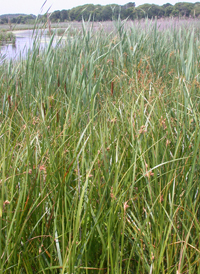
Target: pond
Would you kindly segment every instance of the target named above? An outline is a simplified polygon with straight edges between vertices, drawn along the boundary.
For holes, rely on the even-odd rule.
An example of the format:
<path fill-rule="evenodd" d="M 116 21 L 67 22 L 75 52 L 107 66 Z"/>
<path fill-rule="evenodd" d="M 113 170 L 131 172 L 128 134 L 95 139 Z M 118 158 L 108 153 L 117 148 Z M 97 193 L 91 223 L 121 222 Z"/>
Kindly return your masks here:
<path fill-rule="evenodd" d="M 3 57 L 3 59 L 7 59 L 8 60 L 12 59 L 17 60 L 21 55 L 21 57 L 25 57 L 28 50 L 32 48 L 35 35 L 33 32 L 33 30 L 20 30 L 16 31 L 13 31 L 13 35 L 14 34 L 16 38 L 16 42 L 15 45 L 10 44 L 6 44 L 6 45 L 0 47 L 0 57 Z M 46 36 L 46 31 L 43 31 L 43 33 L 40 31 L 39 35 L 41 35 L 41 45 L 44 46 L 50 41 L 50 38 L 47 34 Z"/>

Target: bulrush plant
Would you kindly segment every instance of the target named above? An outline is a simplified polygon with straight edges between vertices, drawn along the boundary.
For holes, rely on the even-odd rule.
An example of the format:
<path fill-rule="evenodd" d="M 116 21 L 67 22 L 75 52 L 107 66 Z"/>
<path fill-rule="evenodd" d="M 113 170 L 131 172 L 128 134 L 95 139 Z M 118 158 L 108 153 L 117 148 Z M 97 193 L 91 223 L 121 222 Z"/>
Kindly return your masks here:
<path fill-rule="evenodd" d="M 16 62 L 10 61 L 4 62 L 0 67 L 0 156 L 0 273 L 114 273 L 199 273 L 200 253 L 199 239 L 200 231 L 200 197 L 199 190 L 200 168 L 199 149 L 200 145 L 199 122 L 200 113 L 199 104 L 199 51 L 200 43 L 197 29 L 167 28 L 161 32 L 154 21 L 145 28 L 136 27 L 123 28 L 120 21 L 112 27 L 113 31 L 105 35 L 102 30 L 94 31 L 83 21 L 83 31 L 75 33 L 73 37 L 66 31 L 67 38 L 61 43 L 53 46 L 53 37 L 48 47 L 40 50 L 37 40 L 28 56 Z"/>

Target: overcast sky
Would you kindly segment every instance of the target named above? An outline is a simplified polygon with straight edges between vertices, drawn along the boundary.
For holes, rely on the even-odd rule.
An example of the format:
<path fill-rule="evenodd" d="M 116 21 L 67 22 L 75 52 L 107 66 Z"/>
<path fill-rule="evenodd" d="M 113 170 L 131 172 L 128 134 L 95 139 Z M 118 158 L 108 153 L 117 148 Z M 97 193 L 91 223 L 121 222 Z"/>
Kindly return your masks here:
<path fill-rule="evenodd" d="M 44 13 L 51 5 L 51 7 L 50 11 L 66 9 L 70 9 L 77 6 L 91 3 L 94 4 L 99 4 L 103 5 L 116 3 L 115 4 L 123 5 L 129 2 L 135 2 L 136 6 L 146 3 L 162 5 L 162 4 L 169 3 L 173 4 L 173 5 L 178 2 L 193 2 L 193 3 L 197 1 L 181 0 L 182 1 L 176 0 L 137 0 L 133 1 L 129 0 L 70 0 L 47 0 L 42 13 Z M 45 0 L 0 0 L 0 14 L 18 13 L 33 14 L 37 15 L 37 14 L 41 13 L 41 8 Z"/>

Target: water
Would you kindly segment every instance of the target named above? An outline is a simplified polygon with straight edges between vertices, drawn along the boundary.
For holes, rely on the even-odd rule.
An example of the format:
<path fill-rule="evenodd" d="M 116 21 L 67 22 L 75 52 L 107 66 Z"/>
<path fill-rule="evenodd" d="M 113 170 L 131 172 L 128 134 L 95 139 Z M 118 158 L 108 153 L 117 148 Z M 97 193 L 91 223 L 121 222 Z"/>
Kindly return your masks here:
<path fill-rule="evenodd" d="M 0 47 L 0 59 L 2 55 L 3 57 L 3 59 L 11 60 L 9 59 L 17 60 L 21 55 L 21 57 L 25 57 L 28 50 L 32 48 L 34 39 L 33 30 L 18 30 L 20 31 L 15 31 L 13 32 L 16 38 L 16 41 L 15 45 L 10 44 Z M 48 43 L 50 39 L 49 36 L 46 35 L 46 32 L 42 34 L 40 30 L 41 38 L 41 45 L 44 46 Z"/>

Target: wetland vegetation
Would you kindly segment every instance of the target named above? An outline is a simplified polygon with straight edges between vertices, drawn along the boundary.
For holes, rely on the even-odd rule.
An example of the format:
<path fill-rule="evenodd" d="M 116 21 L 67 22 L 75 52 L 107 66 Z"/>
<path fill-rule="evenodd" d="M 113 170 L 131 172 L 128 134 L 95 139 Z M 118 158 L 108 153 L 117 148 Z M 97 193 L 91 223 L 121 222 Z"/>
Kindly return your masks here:
<path fill-rule="evenodd" d="M 0 273 L 144 273 L 199 273 L 200 253 L 199 237 L 200 233 L 200 195 L 199 191 L 200 167 L 199 149 L 200 145 L 200 106 L 199 102 L 200 74 L 200 46 L 199 25 L 189 22 L 183 26 L 170 25 L 163 29 L 158 28 L 157 21 L 147 21 L 142 25 L 131 24 L 127 27 L 126 22 L 116 21 L 109 30 L 99 29 L 94 31 L 89 23 L 82 22 L 82 30 L 74 31 L 73 40 L 70 31 L 66 30 L 66 39 L 53 47 L 53 34 L 48 47 L 40 49 L 40 41 L 36 36 L 32 50 L 27 51 L 27 57 L 16 61 L 4 61 L 0 67 L 0 196 Z"/>
<path fill-rule="evenodd" d="M 15 36 L 12 32 L 8 32 L 4 30 L 0 30 L 0 46 L 5 45 L 3 44 L 9 43 L 15 45 Z"/>

